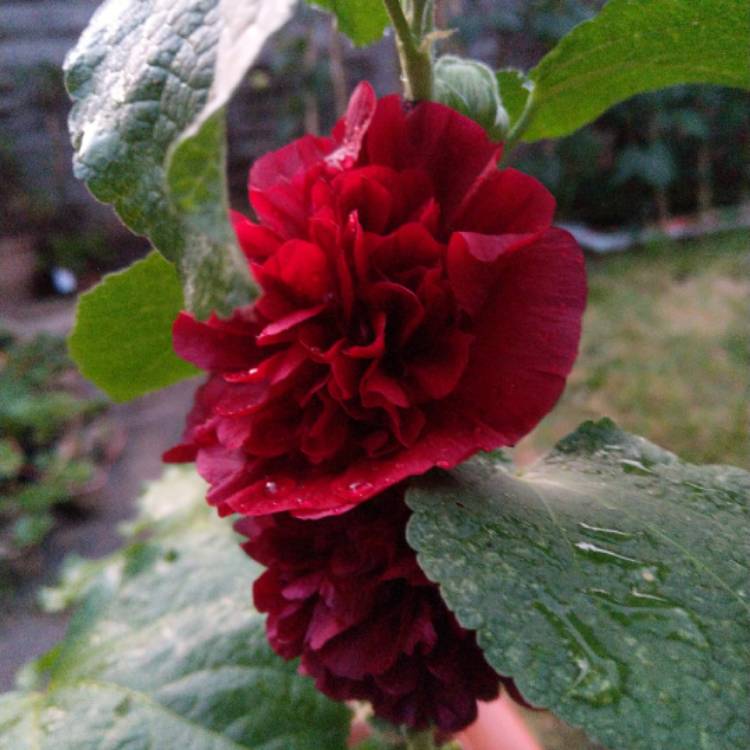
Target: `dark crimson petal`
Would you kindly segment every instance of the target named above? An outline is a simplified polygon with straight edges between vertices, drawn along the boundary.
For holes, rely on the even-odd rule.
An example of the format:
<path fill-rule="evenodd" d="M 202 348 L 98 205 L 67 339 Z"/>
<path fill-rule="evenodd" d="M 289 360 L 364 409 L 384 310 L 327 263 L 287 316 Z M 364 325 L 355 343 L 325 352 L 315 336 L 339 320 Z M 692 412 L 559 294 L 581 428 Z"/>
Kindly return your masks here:
<path fill-rule="evenodd" d="M 464 310 L 474 315 L 482 308 L 495 288 L 502 264 L 495 262 L 537 241 L 541 233 L 491 235 L 462 232 L 453 234 L 450 240 L 446 261 L 449 280 L 458 303 Z"/>
<path fill-rule="evenodd" d="M 205 323 L 197 320 L 189 313 L 181 312 L 175 321 L 172 328 L 174 350 L 180 357 L 202 369 L 213 371 L 246 369 L 252 366 L 259 358 L 257 347 L 254 340 L 254 331 L 252 327 L 230 321 L 223 321 L 213 316 Z"/>
<path fill-rule="evenodd" d="M 390 376 L 381 369 L 376 362 L 362 377 L 359 388 L 362 404 L 367 408 L 381 406 L 386 402 L 402 408 L 408 408 L 410 404 L 407 394 L 396 378 Z"/>
<path fill-rule="evenodd" d="M 334 139 L 338 140 L 340 144 L 339 148 L 328 157 L 327 162 L 339 166 L 351 166 L 359 155 L 362 144 L 376 110 L 377 102 L 374 90 L 369 82 L 363 81 L 358 84 L 351 95 L 345 116 L 336 125 L 333 132 Z"/>
<path fill-rule="evenodd" d="M 404 537 L 409 511 L 404 502 L 402 487 L 376 498 L 350 512 L 316 521 L 300 521 L 285 513 L 236 524 L 237 530 L 248 537 L 244 551 L 269 568 L 254 584 L 255 607 L 268 614 L 267 634 L 272 647 L 285 658 L 301 657 L 301 671 L 311 676 L 320 690 L 336 700 L 368 700 L 377 715 L 396 723 L 423 729 L 434 724 L 445 732 L 459 731 L 476 718 L 477 700 L 495 698 L 501 681 L 486 662 L 472 634 L 461 627 L 443 603 L 436 585 L 426 579 Z"/>
<path fill-rule="evenodd" d="M 306 234 L 308 216 L 307 193 L 309 180 L 308 170 L 322 169 L 322 162 L 334 149 L 336 144 L 333 140 L 306 135 L 286 146 L 262 157 L 255 162 L 250 172 L 248 185 L 250 202 L 262 223 L 282 239 L 301 238 Z"/>
<path fill-rule="evenodd" d="M 434 348 L 425 353 L 421 353 L 410 359 L 406 367 L 406 373 L 417 382 L 419 389 L 432 399 L 443 399 L 453 391 L 463 374 L 469 359 L 470 346 L 473 340 L 473 336 L 458 330 L 449 330 L 435 344 Z"/>
<path fill-rule="evenodd" d="M 284 511 L 289 511 L 300 517 L 314 517 L 341 512 L 370 498 L 409 477 L 419 475 L 436 466 L 450 469 L 479 450 L 489 450 L 511 443 L 506 437 L 479 421 L 478 417 L 451 410 L 440 406 L 440 413 L 413 445 L 386 456 L 373 458 L 364 456 L 353 461 L 344 468 L 328 472 L 312 471 L 297 475 L 290 481 L 290 470 L 266 473 L 266 480 L 274 484 L 275 490 L 271 495 L 263 491 L 264 483 L 260 482 L 239 488 L 232 496 L 222 492 L 222 501 L 235 512 L 246 515 L 259 515 Z"/>
<path fill-rule="evenodd" d="M 252 222 L 242 214 L 236 211 L 231 211 L 230 216 L 239 245 L 247 259 L 253 261 L 262 260 L 272 255 L 277 251 L 281 241 L 277 234 L 267 228 Z"/>
<path fill-rule="evenodd" d="M 337 200 L 342 218 L 356 211 L 359 221 L 363 228 L 370 232 L 381 233 L 388 227 L 393 208 L 392 196 L 388 189 L 375 180 L 369 179 L 362 173 L 363 169 L 351 172 L 344 172 L 339 176 L 334 184 L 338 192 Z"/>
<path fill-rule="evenodd" d="M 196 445 L 191 443 L 185 443 L 176 445 L 162 454 L 162 461 L 166 463 L 186 463 L 195 461 L 198 449 Z"/>
<path fill-rule="evenodd" d="M 400 272 L 422 266 L 426 267 L 435 265 L 440 262 L 444 254 L 444 246 L 437 242 L 426 228 L 418 223 L 412 222 L 403 225 L 386 237 L 378 237 L 370 233 L 364 235 L 365 244 L 364 249 L 372 268 L 385 277 L 389 277 Z"/>
<path fill-rule="evenodd" d="M 511 168 L 500 170 L 494 168 L 487 171 L 468 193 L 452 218 L 451 227 L 454 231 L 468 231 L 485 234 L 526 233 L 545 230 L 551 226 L 556 204 L 554 197 L 537 179 Z"/>
<path fill-rule="evenodd" d="M 266 279 L 273 279 L 288 289 L 297 299 L 312 302 L 319 302 L 331 288 L 331 280 L 327 255 L 313 243 L 297 240 L 290 240 L 282 245 L 277 253 L 267 260 L 263 266 L 263 284 L 268 283 Z"/>
<path fill-rule="evenodd" d="M 450 216 L 478 177 L 491 165 L 496 164 L 501 148 L 489 140 L 483 128 L 472 120 L 441 104 L 430 102 L 422 102 L 413 108 L 406 116 L 405 126 L 392 141 L 386 164 L 403 168 L 422 169 L 431 177 L 436 198 L 443 208 L 446 218 Z M 384 129 L 376 114 L 368 135 L 378 142 L 378 147 L 382 148 L 383 133 L 374 131 Z M 392 119 L 392 105 L 389 101 L 386 110 Z M 394 125 L 390 123 L 385 132 L 392 133 Z M 397 120 L 393 117 L 393 123 L 398 127 Z M 387 100 L 381 100 L 379 107 Z"/>
<path fill-rule="evenodd" d="M 268 324 L 257 336 L 257 344 L 263 346 L 278 343 L 287 339 L 293 339 L 294 335 L 289 335 L 296 327 L 314 317 L 325 309 L 325 305 L 318 305 L 310 308 L 297 310 L 287 315 Z"/>
<path fill-rule="evenodd" d="M 281 184 L 291 184 L 294 179 L 310 167 L 317 165 L 336 148 L 336 144 L 332 139 L 306 135 L 279 149 L 269 153 L 257 159 L 250 170 L 248 186 L 251 193 L 265 191 Z"/>
<path fill-rule="evenodd" d="M 534 243 L 512 253 L 506 260 L 502 259 L 495 289 L 476 318 L 474 332 L 476 337 L 465 375 L 453 396 L 469 414 L 473 414 L 513 443 L 532 429 L 557 401 L 577 354 L 586 295 L 585 269 L 582 252 L 572 236 L 563 230 L 550 229 Z"/>

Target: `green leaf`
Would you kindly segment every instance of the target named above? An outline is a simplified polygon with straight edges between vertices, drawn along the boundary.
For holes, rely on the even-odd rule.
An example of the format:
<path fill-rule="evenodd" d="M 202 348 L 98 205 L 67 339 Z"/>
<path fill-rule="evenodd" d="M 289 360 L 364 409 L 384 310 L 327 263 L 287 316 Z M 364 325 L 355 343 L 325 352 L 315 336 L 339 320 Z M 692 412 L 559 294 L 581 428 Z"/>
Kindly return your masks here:
<path fill-rule="evenodd" d="M 564 136 L 592 121 L 611 106 L 636 94 L 682 83 L 708 83 L 750 89 L 750 66 L 747 59 L 750 46 L 750 10 L 746 0 L 611 0 L 596 17 L 581 24 L 568 34 L 529 74 L 535 85 L 535 116 L 523 138 L 527 141 Z"/>
<path fill-rule="evenodd" d="M 220 521 L 204 502 L 205 485 L 193 471 L 172 468 L 157 482 L 152 484 L 144 500 L 142 515 L 130 533 L 150 531 L 149 541 L 134 541 L 77 581 L 73 596 L 82 598 L 65 640 L 21 675 L 28 689 L 0 696 L 0 750 L 214 750 L 345 750 L 350 714 L 344 705 L 332 703 L 316 691 L 311 680 L 297 675 L 295 663 L 282 661 L 267 645 L 262 618 L 250 606 L 251 582 L 258 569 L 241 551 L 226 519 Z"/>
<path fill-rule="evenodd" d="M 511 127 L 519 119 L 528 98 L 530 83 L 522 71 L 512 68 L 508 68 L 497 71 L 496 75 L 502 103 L 509 117 Z"/>
<path fill-rule="evenodd" d="M 750 473 L 730 467 L 690 465 L 641 438 L 624 433 L 608 420 L 585 424 L 558 445 L 548 457 L 518 477 L 491 457 L 475 458 L 453 472 L 428 474 L 407 496 L 414 513 L 407 534 L 428 577 L 440 583 L 444 599 L 464 626 L 474 630 L 489 662 L 501 674 L 511 676 L 530 703 L 547 707 L 570 723 L 581 726 L 611 750 L 651 750 L 670 747 L 728 750 L 747 746 L 750 729 L 747 637 L 750 588 L 747 550 Z"/>
<path fill-rule="evenodd" d="M 331 12 L 336 17 L 339 30 L 345 34 L 358 46 L 363 46 L 373 43 L 382 37 L 390 22 L 382 0 L 308 0 L 309 3 Z"/>
<path fill-rule="evenodd" d="M 184 280 L 187 306 L 202 318 L 213 309 L 223 313 L 250 296 L 250 282 L 227 220 L 228 208 L 224 175 L 225 152 L 222 109 L 268 37 L 288 18 L 294 0 L 247 0 L 239 4 L 230 0 L 105 0 L 65 62 L 66 84 L 74 102 L 69 123 L 75 153 L 74 170 L 100 201 L 113 204 L 120 217 L 132 231 L 149 236 L 156 248 L 177 265 Z"/>
<path fill-rule="evenodd" d="M 125 401 L 200 373 L 195 367 L 177 357 L 172 350 L 171 325 L 183 305 L 183 294 L 175 267 L 155 251 L 122 272 L 109 275 L 100 284 L 80 297 L 75 328 L 69 339 L 69 351 L 82 373 L 116 401 Z"/>

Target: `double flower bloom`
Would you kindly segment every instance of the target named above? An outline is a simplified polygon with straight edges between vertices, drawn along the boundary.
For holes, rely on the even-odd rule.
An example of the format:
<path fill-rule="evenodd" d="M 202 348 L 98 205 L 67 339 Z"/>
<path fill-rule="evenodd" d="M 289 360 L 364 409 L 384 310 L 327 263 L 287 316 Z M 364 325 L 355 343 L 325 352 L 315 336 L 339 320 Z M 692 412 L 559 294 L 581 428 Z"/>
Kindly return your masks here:
<path fill-rule="evenodd" d="M 331 697 L 368 699 L 379 714 L 396 722 L 455 731 L 474 719 L 476 698 L 490 698 L 498 685 L 473 639 L 445 608 L 434 585 L 426 581 L 403 537 L 408 513 L 402 499 L 405 480 L 437 466 L 450 469 L 476 452 L 513 444 L 531 430 L 557 401 L 576 356 L 585 297 L 583 256 L 570 234 L 551 226 L 555 200 L 536 180 L 512 169 L 498 170 L 499 149 L 476 123 L 442 105 L 426 102 L 410 107 L 395 95 L 377 101 L 369 84 L 360 84 L 330 139 L 307 136 L 258 160 L 249 174 L 250 200 L 259 221 L 233 216 L 238 238 L 262 295 L 226 320 L 214 317 L 203 323 L 183 312 L 174 324 L 174 345 L 179 355 L 210 373 L 189 416 L 183 442 L 165 455 L 167 461 L 193 461 L 210 486 L 208 500 L 223 514 L 242 513 L 238 528 L 250 538 L 245 549 L 269 568 L 255 584 L 256 605 L 269 613 L 268 630 L 272 645 L 285 658 L 303 655 L 302 666 Z"/>

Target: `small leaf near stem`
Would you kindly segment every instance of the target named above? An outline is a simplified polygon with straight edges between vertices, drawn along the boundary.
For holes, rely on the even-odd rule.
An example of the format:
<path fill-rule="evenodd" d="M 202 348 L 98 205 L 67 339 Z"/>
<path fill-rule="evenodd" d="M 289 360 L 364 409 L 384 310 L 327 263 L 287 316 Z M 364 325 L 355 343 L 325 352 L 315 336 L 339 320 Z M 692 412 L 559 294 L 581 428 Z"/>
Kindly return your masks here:
<path fill-rule="evenodd" d="M 400 0 L 383 0 L 395 31 L 397 48 L 401 64 L 405 99 L 412 101 L 432 100 L 433 96 L 433 81 L 431 45 L 425 42 L 425 32 L 431 29 L 431 19 L 433 4 L 430 0 L 415 0 L 411 6 L 411 24 L 405 15 Z"/>

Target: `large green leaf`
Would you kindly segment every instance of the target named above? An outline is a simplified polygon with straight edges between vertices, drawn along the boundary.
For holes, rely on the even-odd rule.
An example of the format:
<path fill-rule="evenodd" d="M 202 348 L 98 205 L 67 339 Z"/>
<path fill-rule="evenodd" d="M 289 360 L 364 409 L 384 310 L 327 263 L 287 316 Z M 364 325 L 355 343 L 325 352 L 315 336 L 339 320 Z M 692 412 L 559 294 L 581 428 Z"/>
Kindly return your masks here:
<path fill-rule="evenodd" d="M 227 520 L 218 520 L 204 502 L 205 484 L 191 471 L 173 468 L 144 495 L 142 516 L 129 530 L 134 540 L 148 533 L 147 541 L 135 541 L 104 563 L 74 567 L 54 599 L 59 603 L 82 598 L 65 640 L 23 673 L 21 681 L 29 689 L 0 696 L 0 750 L 256 750 L 344 750 L 350 716 L 347 707 L 329 701 L 316 691 L 311 681 L 296 674 L 296 664 L 282 661 L 267 645 L 262 618 L 250 606 L 250 587 L 257 569 L 241 552 Z"/>
<path fill-rule="evenodd" d="M 489 661 L 501 674 L 512 676 L 527 699 L 589 732 L 612 750 L 736 749 L 750 746 L 748 617 L 750 592 L 748 506 L 750 499 L 750 474 L 737 468 L 689 465 L 645 440 L 622 432 L 609 420 L 586 424 L 560 443 L 547 458 L 519 477 L 507 474 L 507 465 L 492 457 L 475 458 L 453 472 L 428 474 L 407 496 L 414 513 L 407 534 L 427 575 L 439 583 L 447 604 L 466 627 L 474 629 Z"/>
<path fill-rule="evenodd" d="M 82 296 L 79 301 L 75 328 L 69 339 L 70 353 L 84 375 L 117 401 L 127 400 L 200 373 L 195 367 L 178 358 L 172 350 L 171 325 L 183 305 L 183 294 L 175 266 L 155 251 L 125 271 L 107 276 L 102 283 Z"/>
<path fill-rule="evenodd" d="M 157 249 L 177 265 L 185 282 L 186 302 L 195 313 L 204 317 L 212 308 L 224 312 L 248 298 L 250 284 L 228 225 L 224 165 L 223 107 L 265 41 L 288 17 L 295 0 L 110 0 L 105 0 L 65 62 L 66 84 L 74 102 L 69 122 L 75 152 L 74 169 L 98 199 L 112 204 L 131 230 L 149 237 Z"/>
<path fill-rule="evenodd" d="M 610 0 L 597 17 L 576 27 L 531 71 L 530 77 L 535 83 L 536 113 L 523 139 L 529 141 L 566 135 L 593 120 L 614 104 L 636 94 L 682 83 L 709 83 L 750 89 L 750 4 L 745 0 Z"/>
<path fill-rule="evenodd" d="M 330 12 L 336 17 L 339 29 L 344 33 L 358 46 L 363 46 L 374 42 L 382 37 L 386 28 L 389 24 L 389 18 L 382 0 L 307 0 L 311 4 L 317 6 Z"/>

